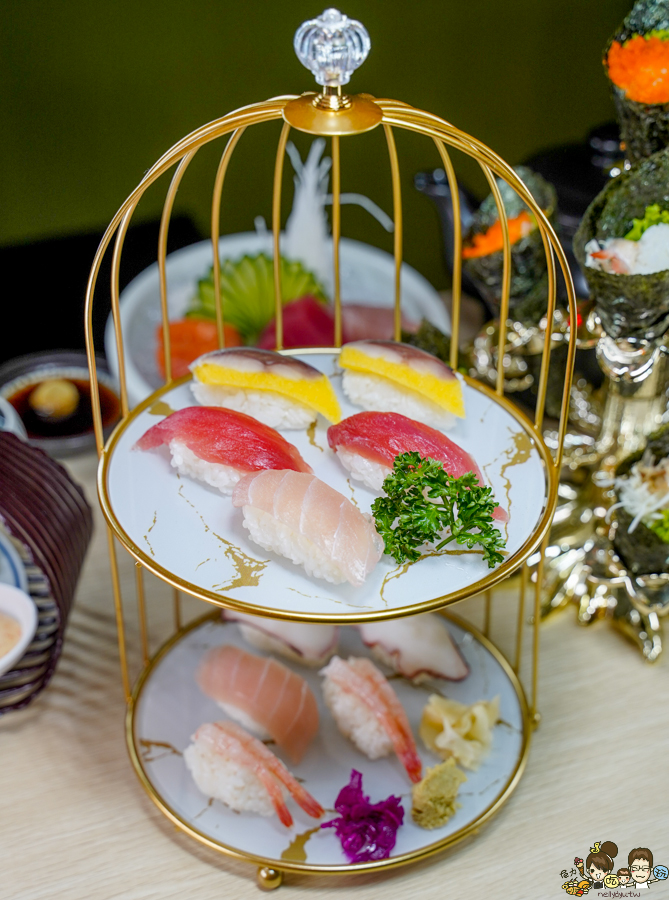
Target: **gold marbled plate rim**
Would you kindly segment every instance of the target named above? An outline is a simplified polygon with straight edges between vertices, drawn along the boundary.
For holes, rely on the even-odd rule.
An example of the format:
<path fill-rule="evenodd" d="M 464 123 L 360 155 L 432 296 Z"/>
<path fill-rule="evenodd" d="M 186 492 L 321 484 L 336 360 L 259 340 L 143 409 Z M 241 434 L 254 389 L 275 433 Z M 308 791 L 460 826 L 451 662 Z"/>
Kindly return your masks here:
<path fill-rule="evenodd" d="M 547 490 L 543 511 L 534 530 L 518 550 L 483 578 L 454 592 L 415 604 L 398 608 L 344 613 L 329 613 L 283 610 L 238 600 L 196 586 L 159 565 L 132 540 L 118 520 L 108 493 L 108 470 L 117 444 L 129 426 L 138 416 L 157 402 L 165 395 L 191 379 L 190 374 L 165 385 L 152 394 L 136 407 L 118 425 L 108 440 L 100 457 L 97 482 L 99 500 L 106 520 L 116 536 L 129 553 L 149 571 L 175 588 L 217 606 L 255 615 L 284 620 L 336 624 L 350 624 L 376 620 L 385 620 L 439 610 L 489 589 L 503 581 L 522 565 L 537 548 L 550 528 L 557 498 L 558 472 L 543 439 L 527 416 L 506 397 L 497 395 L 493 389 L 467 376 L 462 376 L 469 387 L 481 393 L 511 415 L 529 437 L 543 464 Z M 293 356 L 339 354 L 338 348 L 306 348 L 297 350 L 281 351 L 284 355 Z"/>
<path fill-rule="evenodd" d="M 142 672 L 132 692 L 126 711 L 126 740 L 131 762 L 143 788 L 158 809 L 178 828 L 205 846 L 231 857 L 261 867 L 265 866 L 285 872 L 309 873 L 319 875 L 349 875 L 381 870 L 385 871 L 426 859 L 444 851 L 474 834 L 497 814 L 516 788 L 522 776 L 528 758 L 532 731 L 531 717 L 523 688 L 515 672 L 501 651 L 473 625 L 450 612 L 439 613 L 466 631 L 488 651 L 499 664 L 514 690 L 519 702 L 522 720 L 522 739 L 516 764 L 505 785 L 496 798 L 480 815 L 455 833 L 411 852 L 387 859 L 353 864 L 311 864 L 267 857 L 241 850 L 213 839 L 197 829 L 176 812 L 155 788 L 148 775 L 141 757 L 136 730 L 136 713 L 144 689 L 155 668 L 185 636 L 209 620 L 219 619 L 218 610 L 200 617 L 178 630 L 155 654 Z"/>

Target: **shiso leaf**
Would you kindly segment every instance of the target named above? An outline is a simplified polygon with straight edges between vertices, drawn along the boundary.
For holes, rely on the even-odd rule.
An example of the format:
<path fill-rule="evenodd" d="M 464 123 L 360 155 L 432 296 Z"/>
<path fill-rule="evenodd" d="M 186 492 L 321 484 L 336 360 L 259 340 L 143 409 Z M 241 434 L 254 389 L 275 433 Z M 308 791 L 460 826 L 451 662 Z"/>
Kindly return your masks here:
<path fill-rule="evenodd" d="M 320 828 L 334 828 L 341 842 L 343 851 L 349 860 L 355 863 L 388 858 L 396 842 L 397 831 L 404 821 L 404 810 L 398 797 L 392 795 L 385 800 L 372 804 L 369 797 L 364 795 L 362 789 L 362 774 L 353 768 L 349 783 L 340 790 L 335 803 L 335 809 L 339 817 L 322 824 Z"/>
<path fill-rule="evenodd" d="M 275 302 L 273 260 L 261 252 L 254 256 L 245 256 L 238 260 L 222 260 L 221 265 L 221 295 L 225 320 L 234 326 L 247 344 L 254 344 L 267 324 L 275 317 Z M 298 261 L 289 261 L 281 257 L 281 284 L 282 304 L 286 304 L 309 294 L 320 300 L 326 299 L 323 287 L 311 273 Z M 198 282 L 198 290 L 186 315 L 210 319 L 216 318 L 213 272 L 212 268 L 207 276 Z"/>

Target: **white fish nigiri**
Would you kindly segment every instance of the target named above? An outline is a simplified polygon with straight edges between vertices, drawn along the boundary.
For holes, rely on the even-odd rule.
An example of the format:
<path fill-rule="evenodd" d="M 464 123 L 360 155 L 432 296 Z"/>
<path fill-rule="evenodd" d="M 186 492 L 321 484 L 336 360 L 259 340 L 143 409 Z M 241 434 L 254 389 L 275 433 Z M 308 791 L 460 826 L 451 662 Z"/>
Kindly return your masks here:
<path fill-rule="evenodd" d="M 361 585 L 383 555 L 384 545 L 370 517 L 366 517 L 348 499 L 313 475 L 291 471 L 269 470 L 246 476 L 239 481 L 233 493 L 233 506 L 243 507 L 244 525 L 253 541 L 266 549 L 277 553 L 304 567 L 308 574 L 337 584 L 346 581 L 357 587 Z"/>
<path fill-rule="evenodd" d="M 265 745 L 231 721 L 202 724 L 192 738 L 193 743 L 184 750 L 184 761 L 200 791 L 207 796 L 217 798 L 236 811 L 251 811 L 267 817 L 276 813 L 284 826 L 289 827 L 294 823 L 285 801 L 286 792 L 290 794 L 300 807 L 309 815 L 315 818 L 322 816 L 324 811 L 318 802 L 308 793 L 283 764 Z"/>
<path fill-rule="evenodd" d="M 323 666 L 337 649 L 338 637 L 338 626 L 285 621 L 238 612 L 234 610 L 223 610 L 222 615 L 224 620 L 238 623 L 243 639 L 260 650 L 276 653 L 301 664 L 313 667 Z"/>
<path fill-rule="evenodd" d="M 469 674 L 469 668 L 454 643 L 442 618 L 434 614 L 423 614 L 404 618 L 360 624 L 358 629 L 363 641 L 378 661 L 416 683 L 435 677 L 458 681 L 463 679 Z"/>

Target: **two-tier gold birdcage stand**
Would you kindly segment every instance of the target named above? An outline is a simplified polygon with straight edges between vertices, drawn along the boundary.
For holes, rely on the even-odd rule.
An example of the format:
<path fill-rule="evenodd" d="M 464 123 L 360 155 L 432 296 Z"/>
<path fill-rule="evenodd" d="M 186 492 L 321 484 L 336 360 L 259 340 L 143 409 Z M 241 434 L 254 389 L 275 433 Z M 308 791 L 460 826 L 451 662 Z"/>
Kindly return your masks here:
<path fill-rule="evenodd" d="M 511 264 L 508 222 L 496 178 L 506 180 L 529 207 L 541 232 L 548 268 L 547 320 L 551 322 L 555 307 L 556 263 L 560 266 L 566 283 L 570 318 L 576 322 L 576 307 L 570 274 L 561 246 L 544 214 L 515 172 L 484 144 L 436 116 L 397 101 L 362 95 L 345 97 L 333 74 L 321 93 L 277 97 L 239 109 L 194 131 L 166 152 L 147 173 L 120 208 L 107 229 L 93 263 L 86 296 L 86 330 L 99 461 L 99 497 L 109 528 L 109 547 L 123 686 L 127 703 L 127 741 L 133 765 L 146 792 L 170 821 L 205 845 L 258 866 L 260 886 L 277 887 L 286 871 L 342 874 L 391 868 L 435 854 L 480 829 L 504 804 L 522 776 L 533 728 L 538 724 L 537 691 L 541 562 L 535 587 L 527 697 L 520 678 L 528 573 L 526 559 L 545 545 L 555 508 L 577 335 L 571 333 L 557 449 L 550 453 L 541 435 L 551 347 L 548 328 L 533 422 L 504 396 L 503 346 L 507 337 L 501 329 L 496 391 L 465 377 L 465 391 L 473 408 L 481 404 L 501 418 L 542 477 L 537 513 L 523 538 L 499 567 L 450 591 L 434 590 L 428 595 L 403 595 L 393 604 L 365 606 L 305 605 L 296 592 L 294 605 L 277 606 L 265 590 L 248 596 L 254 573 L 248 556 L 237 557 L 239 580 L 213 589 L 185 571 L 181 561 L 188 523 L 175 519 L 162 526 L 165 546 L 161 552 L 151 543 L 157 512 L 138 537 L 122 486 L 140 455 L 128 452 L 137 437 L 175 402 L 183 407 L 188 378 L 172 380 L 167 296 L 166 249 L 171 212 L 185 171 L 200 148 L 228 135 L 214 180 L 211 237 L 219 344 L 223 346 L 224 305 L 220 291 L 219 223 L 223 186 L 230 159 L 248 126 L 282 121 L 275 164 L 272 213 L 277 350 L 283 347 L 280 264 L 282 170 L 290 128 L 330 138 L 332 161 L 332 225 L 336 348 L 313 351 L 309 359 L 338 355 L 342 332 L 340 285 L 340 138 L 380 127 L 385 131 L 393 193 L 395 282 L 395 340 L 400 338 L 401 273 L 403 228 L 399 162 L 395 142 L 396 128 L 430 137 L 446 172 L 453 197 L 455 229 L 451 367 L 458 368 L 461 237 L 456 176 L 449 150 L 453 148 L 477 160 L 496 200 L 504 241 L 504 285 L 500 321 L 507 321 Z M 384 860 L 355 864 L 339 859 L 308 861 L 301 835 L 290 853 L 258 852 L 260 840 L 251 845 L 218 835 L 196 816 L 184 812 L 142 752 L 139 722 L 151 700 L 153 715 L 178 716 L 179 708 L 162 709 L 170 692 L 156 688 L 155 678 L 206 641 L 207 629 L 220 628 L 220 606 L 290 620 L 346 624 L 444 609 L 468 597 L 483 594 L 486 599 L 485 633 L 489 630 L 493 589 L 514 574 L 518 599 L 514 647 L 508 659 L 487 635 L 447 613 L 453 628 L 485 655 L 491 674 L 514 699 L 518 722 L 514 753 L 501 784 L 467 822 L 446 832 L 424 832 L 425 839 Z M 119 300 L 119 271 L 124 241 L 132 216 L 147 189 L 174 168 L 164 205 L 157 250 L 166 374 L 165 385 L 131 411 L 126 387 L 124 339 Z M 97 275 L 113 238 L 111 291 L 122 408 L 122 420 L 105 445 L 99 406 L 92 322 Z M 136 561 L 136 596 L 143 660 L 141 675 L 132 685 L 126 653 L 126 630 L 115 538 Z M 174 589 L 175 631 L 155 654 L 150 655 L 143 569 L 153 573 Z M 182 626 L 179 591 L 208 603 L 208 614 Z M 330 34 L 362 27 L 343 18 L 334 22 L 330 9 Z M 134 481 L 133 509 L 142 505 L 147 485 Z M 176 750 L 173 759 L 183 782 L 189 778 Z M 176 694 L 184 682 L 177 667 L 171 675 Z M 229 816 L 242 828 L 244 816 Z M 323 28 L 323 19 L 306 25 Z"/>

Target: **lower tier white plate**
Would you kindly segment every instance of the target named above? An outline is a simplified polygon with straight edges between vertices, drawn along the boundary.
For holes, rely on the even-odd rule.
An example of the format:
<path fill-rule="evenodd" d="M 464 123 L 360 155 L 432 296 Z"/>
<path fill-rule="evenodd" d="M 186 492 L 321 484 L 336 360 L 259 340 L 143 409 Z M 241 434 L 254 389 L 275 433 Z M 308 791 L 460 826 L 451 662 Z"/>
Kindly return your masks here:
<path fill-rule="evenodd" d="M 462 839 L 496 813 L 520 779 L 529 746 L 529 720 L 523 692 L 509 665 L 492 645 L 466 623 L 447 616 L 449 630 L 471 670 L 466 679 L 458 683 L 435 679 L 419 688 L 396 676 L 391 683 L 407 713 L 415 737 L 425 703 L 431 693 L 438 692 L 464 703 L 500 696 L 500 722 L 495 726 L 492 749 L 476 772 L 469 772 L 457 798 L 461 806 L 443 827 L 428 831 L 417 826 L 411 818 L 411 782 L 395 756 L 371 762 L 340 734 L 322 698 L 321 679 L 317 671 L 280 659 L 308 681 L 319 703 L 320 729 L 301 763 L 294 767 L 276 746 L 271 747 L 327 811 L 322 821 L 331 821 L 337 795 L 355 769 L 363 773 L 363 790 L 374 803 L 391 795 L 400 796 L 405 813 L 390 860 L 350 865 L 333 830 L 319 828 L 319 821 L 310 818 L 289 799 L 294 825 L 288 830 L 275 817 L 266 818 L 250 813 L 237 813 L 199 792 L 181 757 L 200 724 L 227 718 L 213 701 L 200 692 L 194 676 L 205 651 L 220 644 L 233 644 L 260 653 L 244 643 L 237 626 L 209 617 L 163 648 L 138 687 L 128 723 L 128 742 L 133 763 L 150 797 L 175 823 L 196 838 L 220 850 L 257 863 L 293 870 L 359 870 L 395 865 L 428 856 Z M 369 655 L 354 627 L 343 627 L 338 652 L 341 657 Z M 416 740 L 424 769 L 441 761 Z"/>
<path fill-rule="evenodd" d="M 547 498 L 547 470 L 534 439 L 510 404 L 502 406 L 489 391 L 470 381 L 463 386 L 467 415 L 446 434 L 474 457 L 494 491 L 496 499 L 508 512 L 506 560 L 492 571 L 479 553 L 450 544 L 439 555 L 427 553 L 415 564 L 398 565 L 386 554 L 362 586 L 336 585 L 308 576 L 302 567 L 252 542 L 242 524 L 243 512 L 232 506 L 231 498 L 202 483 L 175 473 L 167 446 L 147 453 L 133 450 L 134 443 L 166 413 L 196 404 L 188 381 L 157 394 L 137 408 L 114 435 L 102 465 L 99 488 L 104 511 L 125 546 L 153 572 L 178 587 L 210 601 L 258 614 L 318 620 L 349 621 L 422 612 L 477 592 L 502 579 L 517 567 L 538 542 L 538 528 L 548 525 Z M 327 444 L 327 423 L 320 415 L 314 434 L 298 430 L 282 431 L 285 438 L 296 446 L 317 475 L 368 513 L 377 495 L 349 477 Z M 298 356 L 330 376 L 345 417 L 360 411 L 343 394 L 333 352 L 312 352 Z"/>

